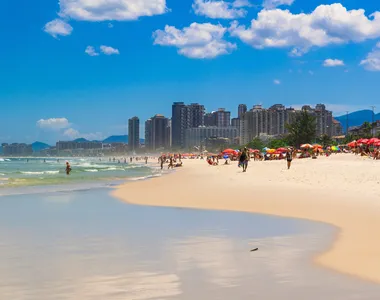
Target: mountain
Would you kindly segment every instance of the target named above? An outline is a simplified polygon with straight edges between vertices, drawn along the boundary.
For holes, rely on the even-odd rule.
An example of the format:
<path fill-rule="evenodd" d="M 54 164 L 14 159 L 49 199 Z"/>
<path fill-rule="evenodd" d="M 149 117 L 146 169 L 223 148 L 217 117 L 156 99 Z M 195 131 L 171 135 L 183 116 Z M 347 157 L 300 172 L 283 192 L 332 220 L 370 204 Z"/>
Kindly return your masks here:
<path fill-rule="evenodd" d="M 356 126 L 360 126 L 361 125 L 365 122 L 372 122 L 372 117 L 373 113 L 372 110 L 362 110 L 360 111 L 353 112 L 349 114 L 348 115 L 348 127 Z M 335 119 L 339 121 L 342 125 L 345 132 L 346 127 L 346 124 L 347 116 L 345 115 L 339 117 L 335 117 Z M 375 120 L 380 120 L 380 113 L 379 113 L 375 115 Z"/>
<path fill-rule="evenodd" d="M 104 140 L 103 139 L 103 143 L 128 143 L 128 135 L 114 135 L 109 137 Z"/>
<path fill-rule="evenodd" d="M 103 139 L 103 143 L 128 143 L 128 135 L 114 135 L 109 137 L 104 140 Z M 140 139 L 140 143 L 144 143 L 145 141 L 144 139 Z"/>
<path fill-rule="evenodd" d="M 50 148 L 51 146 L 45 143 L 39 142 L 38 141 L 33 143 L 32 142 L 32 146 L 33 152 L 38 152 L 43 150 L 46 149 Z"/>
<path fill-rule="evenodd" d="M 88 142 L 88 140 L 84 138 L 79 138 L 77 139 L 76 139 L 72 142 Z"/>

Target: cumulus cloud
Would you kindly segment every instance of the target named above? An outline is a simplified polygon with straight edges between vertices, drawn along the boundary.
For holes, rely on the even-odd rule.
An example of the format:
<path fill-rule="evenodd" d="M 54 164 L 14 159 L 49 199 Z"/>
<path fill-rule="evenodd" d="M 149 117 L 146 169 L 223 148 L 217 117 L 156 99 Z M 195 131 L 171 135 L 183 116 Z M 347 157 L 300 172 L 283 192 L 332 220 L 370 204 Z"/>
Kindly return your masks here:
<path fill-rule="evenodd" d="M 294 14 L 287 10 L 276 9 L 270 10 L 263 10 L 258 13 L 257 19 L 252 19 L 250 27 L 241 26 L 237 21 L 233 22 L 230 28 L 231 35 L 237 37 L 246 43 L 257 49 L 272 48 L 291 48 L 291 54 L 295 56 L 299 56 L 310 50 L 313 47 L 323 47 L 334 44 L 342 44 L 352 42 L 359 42 L 380 37 L 380 12 L 376 12 L 367 17 L 363 9 L 353 10 L 348 10 L 341 4 L 338 3 L 329 5 L 320 5 L 311 14 Z"/>
<path fill-rule="evenodd" d="M 277 79 L 275 79 L 274 82 L 274 84 L 279 85 L 281 84 L 281 81 Z"/>
<path fill-rule="evenodd" d="M 337 59 L 326 59 L 323 64 L 324 67 L 330 67 L 345 66 L 344 61 Z"/>
<path fill-rule="evenodd" d="M 197 23 L 193 23 L 189 26 L 182 29 L 178 29 L 172 26 L 166 25 L 164 30 L 158 30 L 153 33 L 154 40 L 154 44 L 164 46 L 171 46 L 179 48 L 178 53 L 190 58 L 203 59 L 210 59 L 222 55 L 231 53 L 237 46 L 224 40 L 224 36 L 227 30 L 221 25 L 215 25 L 208 23 L 201 24 Z"/>
<path fill-rule="evenodd" d="M 80 138 L 84 138 L 88 140 L 102 140 L 104 139 L 104 135 L 100 132 L 92 133 L 82 133 L 77 130 L 72 128 L 67 128 L 63 133 L 64 136 L 72 140 L 75 139 Z"/>
<path fill-rule="evenodd" d="M 380 71 L 380 42 L 378 42 L 375 48 L 367 55 L 366 59 L 362 60 L 360 63 L 360 65 L 364 67 L 366 70 L 371 71 Z"/>
<path fill-rule="evenodd" d="M 67 128 L 71 125 L 68 120 L 69 119 L 63 118 L 51 118 L 47 119 L 41 119 L 38 121 L 37 122 L 37 127 L 42 128 L 40 129 L 58 130 L 62 129 Z"/>
<path fill-rule="evenodd" d="M 101 47 L 100 45 L 100 49 L 103 54 L 108 55 L 116 55 L 120 54 L 119 50 L 109 46 L 102 45 Z"/>
<path fill-rule="evenodd" d="M 232 4 L 232 6 L 236 8 L 247 7 L 251 7 L 254 5 L 248 0 L 235 0 Z"/>
<path fill-rule="evenodd" d="M 267 9 L 272 9 L 281 6 L 285 5 L 287 6 L 291 6 L 294 2 L 296 0 L 264 0 L 263 5 L 264 8 Z"/>
<path fill-rule="evenodd" d="M 221 0 L 195 0 L 192 6 L 194 12 L 198 15 L 205 16 L 209 18 L 216 19 L 233 19 L 245 17 L 247 13 L 246 9 L 241 8 L 250 4 L 245 1 L 240 0 L 233 2 L 228 2 Z"/>
<path fill-rule="evenodd" d="M 148 16 L 161 15 L 168 11 L 166 4 L 166 0 L 98 0 L 94 1 L 84 0 L 59 0 L 60 10 L 60 16 L 70 18 L 77 20 L 92 21 L 109 21 L 116 20 L 121 21 L 136 20 L 140 17 Z"/>
<path fill-rule="evenodd" d="M 98 54 L 93 46 L 87 46 L 85 50 L 85 53 L 89 55 L 90 56 L 98 56 L 99 54 L 99 52 Z"/>
<path fill-rule="evenodd" d="M 71 34 L 73 30 L 73 29 L 71 26 L 71 25 L 60 19 L 56 19 L 52 21 L 47 23 L 44 27 L 44 31 L 56 38 L 60 35 L 61 36 L 67 36 Z"/>

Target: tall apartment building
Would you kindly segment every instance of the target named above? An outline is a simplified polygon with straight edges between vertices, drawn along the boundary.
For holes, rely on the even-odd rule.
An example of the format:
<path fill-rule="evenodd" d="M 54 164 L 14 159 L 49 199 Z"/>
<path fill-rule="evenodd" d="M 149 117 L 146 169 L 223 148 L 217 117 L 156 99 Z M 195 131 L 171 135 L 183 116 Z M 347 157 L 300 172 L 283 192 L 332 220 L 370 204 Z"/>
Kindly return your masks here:
<path fill-rule="evenodd" d="M 230 127 L 208 127 L 203 126 L 196 128 L 192 128 L 186 129 L 186 148 L 193 148 L 194 146 L 198 147 L 200 146 L 204 146 L 206 142 L 206 139 L 211 138 L 222 138 L 229 139 L 230 143 L 234 143 L 235 139 L 238 138 L 239 134 L 238 129 L 235 127 L 228 126 Z"/>
<path fill-rule="evenodd" d="M 128 120 L 128 147 L 130 151 L 136 151 L 140 146 L 140 130 L 139 125 L 140 127 L 140 121 L 138 117 L 134 117 Z"/>
<path fill-rule="evenodd" d="M 169 120 L 162 115 L 156 115 L 145 122 L 145 144 L 147 149 L 153 151 L 167 149 L 170 147 L 170 136 L 169 138 L 170 131 L 169 127 L 170 123 Z"/>
<path fill-rule="evenodd" d="M 276 104 L 268 109 L 264 109 L 259 105 L 254 106 L 251 110 L 242 115 L 240 122 L 240 143 L 243 145 L 248 143 L 253 139 L 262 135 L 275 136 L 280 136 L 288 133 L 285 125 L 292 123 L 295 119 L 298 111 L 291 108 L 286 108 L 280 104 Z M 316 117 L 317 122 L 316 127 L 317 131 L 317 135 L 326 134 L 331 135 L 331 125 L 329 128 L 330 121 L 330 117 L 332 117 L 332 113 L 324 109 L 324 106 L 318 106 L 314 109 L 308 107 L 304 107 L 308 112 Z"/>
<path fill-rule="evenodd" d="M 243 114 L 247 112 L 247 105 L 245 104 L 239 104 L 238 109 L 238 118 L 240 119 Z"/>
<path fill-rule="evenodd" d="M 17 156 L 30 155 L 33 153 L 32 146 L 33 145 L 28 145 L 24 143 L 14 143 L 10 144 L 4 143 L 3 145 L 2 143 L 3 152 L 5 156 Z"/>
<path fill-rule="evenodd" d="M 230 126 L 231 113 L 223 108 L 219 108 L 218 111 L 213 112 L 215 126 L 220 127 L 226 127 Z"/>
<path fill-rule="evenodd" d="M 193 103 L 189 105 L 185 105 L 184 102 L 174 102 L 172 106 L 172 146 L 176 148 L 183 148 L 185 145 L 185 130 L 189 128 L 204 126 L 204 118 L 205 110 L 204 106 L 197 103 Z"/>

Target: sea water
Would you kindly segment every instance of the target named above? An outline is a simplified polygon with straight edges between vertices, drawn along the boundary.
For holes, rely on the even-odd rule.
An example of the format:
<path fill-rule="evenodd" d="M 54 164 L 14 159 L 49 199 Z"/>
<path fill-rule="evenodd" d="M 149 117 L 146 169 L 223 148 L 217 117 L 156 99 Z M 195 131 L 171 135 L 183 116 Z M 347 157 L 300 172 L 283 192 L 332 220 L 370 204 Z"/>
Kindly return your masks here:
<path fill-rule="evenodd" d="M 109 160 L 108 158 L 12 158 L 0 158 L 0 194 L 4 192 L 4 188 L 35 186 L 69 185 L 84 186 L 85 182 L 93 185 L 102 183 L 127 179 L 142 179 L 156 176 L 160 176 L 161 172 L 157 169 L 158 164 L 145 164 L 145 162 L 132 163 L 126 162 L 122 159 Z M 65 171 L 66 165 L 66 161 L 70 162 L 72 170 L 68 177 Z"/>
<path fill-rule="evenodd" d="M 205 299 L 210 300 L 255 299 L 275 300 L 279 299 L 338 300 L 356 299 L 375 300 L 379 298 L 380 286 L 312 265 L 312 258 L 315 254 L 326 250 L 331 244 L 338 231 L 327 225 L 305 221 L 243 213 L 239 213 L 136 206 L 121 202 L 109 196 L 111 189 L 92 188 L 87 190 L 0 196 L 0 299 L 25 300 L 153 300 L 163 299 L 184 300 Z M 259 250 L 250 252 L 254 247 Z"/>

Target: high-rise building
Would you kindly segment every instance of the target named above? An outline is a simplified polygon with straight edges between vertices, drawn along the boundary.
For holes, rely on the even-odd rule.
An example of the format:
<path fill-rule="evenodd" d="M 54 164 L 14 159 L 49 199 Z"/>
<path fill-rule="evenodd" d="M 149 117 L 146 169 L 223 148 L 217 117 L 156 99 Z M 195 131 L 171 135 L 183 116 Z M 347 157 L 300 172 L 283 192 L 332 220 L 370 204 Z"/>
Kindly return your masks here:
<path fill-rule="evenodd" d="M 140 130 L 139 125 L 140 127 L 140 122 L 138 117 L 134 117 L 128 120 L 128 147 L 130 151 L 136 151 L 140 146 Z"/>
<path fill-rule="evenodd" d="M 184 130 L 189 127 L 189 124 L 187 108 L 184 102 L 174 102 L 172 106 L 172 146 L 176 148 L 182 148 L 184 145 L 185 136 L 184 135 Z"/>
<path fill-rule="evenodd" d="M 145 138 L 146 148 L 153 151 L 167 149 L 170 147 L 170 136 L 169 138 L 170 131 L 169 120 L 162 115 L 156 115 L 150 119 L 146 121 L 145 126 Z"/>
<path fill-rule="evenodd" d="M 230 126 L 230 123 L 231 113 L 223 108 L 219 108 L 218 111 L 213 112 L 214 118 L 215 126 L 220 127 L 226 127 Z"/>
<path fill-rule="evenodd" d="M 215 118 L 214 117 L 213 113 L 206 113 L 204 117 L 204 124 L 206 127 L 215 126 L 216 126 Z"/>
<path fill-rule="evenodd" d="M 202 127 L 192 128 L 186 129 L 186 148 L 190 148 L 197 147 L 201 147 L 205 146 L 206 139 L 211 138 L 224 138 L 228 140 L 230 144 L 234 143 L 236 138 L 238 138 L 239 133 L 237 128 L 229 126 L 230 127 L 210 127 L 200 126 Z"/>
<path fill-rule="evenodd" d="M 245 104 L 240 104 L 238 107 L 238 118 L 240 119 L 243 114 L 247 112 L 247 105 Z"/>
<path fill-rule="evenodd" d="M 205 110 L 204 106 L 197 103 L 193 103 L 189 105 L 185 105 L 184 102 L 174 102 L 172 106 L 172 146 L 176 148 L 183 148 L 185 145 L 185 130 L 189 128 L 199 127 L 204 125 L 204 116 Z"/>
<path fill-rule="evenodd" d="M 11 144 L 3 143 L 2 146 L 4 155 L 9 156 L 15 156 L 32 155 L 33 151 L 32 149 L 32 145 L 28 145 L 24 143 L 15 143 Z"/>

